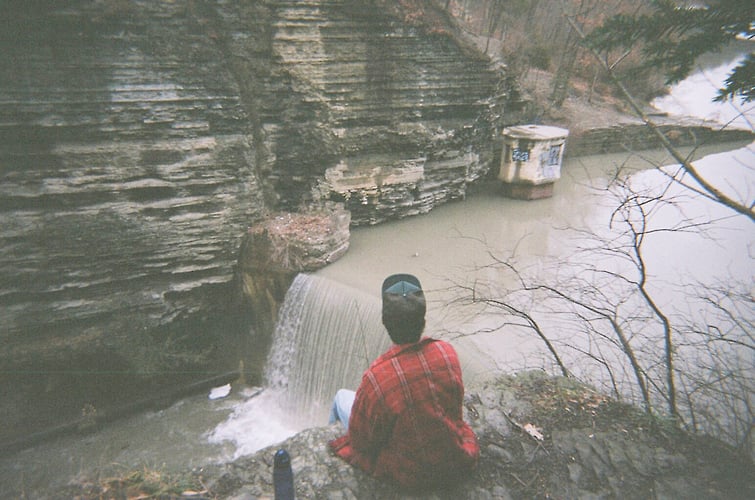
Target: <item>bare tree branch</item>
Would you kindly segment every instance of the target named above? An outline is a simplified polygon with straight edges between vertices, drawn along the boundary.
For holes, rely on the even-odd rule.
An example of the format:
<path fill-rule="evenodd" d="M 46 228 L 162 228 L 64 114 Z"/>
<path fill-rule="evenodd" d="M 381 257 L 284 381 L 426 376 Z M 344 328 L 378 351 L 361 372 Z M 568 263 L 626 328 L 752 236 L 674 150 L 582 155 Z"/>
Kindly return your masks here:
<path fill-rule="evenodd" d="M 609 64 L 594 47 L 588 47 L 589 51 L 606 72 L 613 84 L 619 89 L 625 100 L 634 112 L 660 141 L 663 146 L 682 167 L 685 173 L 690 175 L 703 189 L 706 193 L 713 197 L 716 201 L 740 214 L 747 216 L 751 221 L 755 222 L 755 211 L 752 206 L 748 206 L 730 197 L 712 184 L 696 169 L 692 162 L 675 147 L 654 121 L 650 119 L 619 77 L 615 73 L 613 65 Z M 572 16 L 566 12 L 566 7 L 562 4 L 566 20 L 581 39 L 585 40 L 586 36 L 584 32 Z"/>

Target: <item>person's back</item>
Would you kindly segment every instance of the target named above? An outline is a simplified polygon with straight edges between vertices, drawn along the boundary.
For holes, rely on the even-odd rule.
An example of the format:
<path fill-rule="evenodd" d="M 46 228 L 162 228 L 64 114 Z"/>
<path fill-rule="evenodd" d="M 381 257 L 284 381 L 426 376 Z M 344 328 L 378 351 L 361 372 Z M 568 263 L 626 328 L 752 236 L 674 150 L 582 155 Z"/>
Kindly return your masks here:
<path fill-rule="evenodd" d="M 449 343 L 429 338 L 418 339 L 424 326 L 424 295 L 419 302 L 409 299 L 409 294 L 420 295 L 422 290 L 417 279 L 409 275 L 393 275 L 383 284 L 384 322 L 395 345 L 374 361 L 364 375 L 355 397 L 348 422 L 348 434 L 332 442 L 331 446 L 339 456 L 378 477 L 388 477 L 409 488 L 440 486 L 469 472 L 477 463 L 479 448 L 473 432 L 463 419 L 462 408 L 464 389 L 457 353 Z M 400 293 L 399 298 L 391 297 L 391 284 L 407 280 L 409 293 Z M 400 303 L 407 300 L 409 305 L 405 307 Z"/>

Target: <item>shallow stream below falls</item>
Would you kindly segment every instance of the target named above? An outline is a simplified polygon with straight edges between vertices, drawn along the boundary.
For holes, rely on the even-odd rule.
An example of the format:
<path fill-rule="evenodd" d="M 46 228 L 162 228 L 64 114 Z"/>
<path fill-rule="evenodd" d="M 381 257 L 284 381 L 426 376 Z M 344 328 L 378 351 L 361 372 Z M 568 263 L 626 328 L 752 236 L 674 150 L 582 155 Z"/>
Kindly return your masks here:
<path fill-rule="evenodd" d="M 592 188 L 605 184 L 609 175 L 618 165 L 631 165 L 651 184 L 654 173 L 645 170 L 649 163 L 664 165 L 672 162 L 664 151 L 645 151 L 638 155 L 617 154 L 567 159 L 552 198 L 529 202 L 503 198 L 497 189 L 484 189 L 460 202 L 445 205 L 425 215 L 353 230 L 349 252 L 339 261 L 311 276 L 319 288 L 311 294 L 328 294 L 321 309 L 310 311 L 317 329 L 330 328 L 328 303 L 344 302 L 344 293 L 356 304 L 358 320 L 375 322 L 373 311 L 382 279 L 392 272 L 411 272 L 421 277 L 429 300 L 427 333 L 451 339 L 461 356 L 468 386 L 501 370 L 505 371 L 552 366 L 539 341 L 527 332 L 515 330 L 459 336 L 489 327 L 485 318 L 478 320 L 454 314 L 447 288 L 450 282 L 495 277 L 495 273 L 485 268 L 492 250 L 499 256 L 517 256 L 517 263 L 535 270 L 545 258 L 573 255 L 574 249 L 563 238 L 562 227 L 606 227 L 612 206 Z M 181 470 L 246 454 L 277 442 L 304 427 L 326 423 L 327 401 L 308 401 L 308 412 L 295 412 L 282 403 L 286 385 L 263 389 L 235 387 L 226 398 L 211 399 L 205 394 L 187 398 L 163 410 L 147 412 L 117 421 L 94 433 L 60 438 L 0 459 L 0 495 L 8 488 L 28 492 L 64 483 L 80 475 L 109 474 L 141 467 Z M 659 242 L 649 261 L 661 284 L 681 275 L 705 282 L 721 276 L 735 276 L 755 284 L 755 234 L 752 223 L 709 203 L 686 199 L 688 210 L 719 218 L 709 241 L 683 236 L 670 248 Z M 722 180 L 725 188 L 752 199 L 755 192 L 755 144 L 726 144 L 707 147 L 696 153 L 705 172 Z M 380 344 L 358 346 L 360 363 L 365 364 Z M 336 328 L 355 329 L 348 321 Z M 342 355 L 358 356 L 353 351 L 341 350 Z M 674 302 L 673 293 L 664 300 Z M 353 387 L 359 380 L 352 374 Z"/>

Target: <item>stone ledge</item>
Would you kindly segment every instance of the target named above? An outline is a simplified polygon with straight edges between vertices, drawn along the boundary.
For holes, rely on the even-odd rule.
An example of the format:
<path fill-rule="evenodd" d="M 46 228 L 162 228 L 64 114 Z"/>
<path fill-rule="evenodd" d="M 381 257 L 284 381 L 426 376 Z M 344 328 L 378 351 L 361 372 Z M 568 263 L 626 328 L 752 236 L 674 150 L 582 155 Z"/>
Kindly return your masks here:
<path fill-rule="evenodd" d="M 574 157 L 631 151 L 637 151 L 662 148 L 661 143 L 649 128 L 643 124 L 624 124 L 611 127 L 590 129 L 572 134 L 566 142 L 565 157 Z M 695 146 L 706 144 L 753 140 L 755 136 L 752 131 L 731 128 L 723 129 L 718 126 L 679 124 L 663 124 L 658 126 L 676 147 Z"/>
<path fill-rule="evenodd" d="M 751 463 L 738 457 L 722 444 L 666 428 L 650 419 L 637 408 L 615 401 L 572 379 L 548 376 L 541 372 L 527 372 L 513 376 L 504 376 L 469 391 L 465 404 L 465 418 L 472 426 L 480 441 L 481 457 L 478 468 L 467 480 L 444 490 L 419 494 L 405 493 L 348 465 L 328 451 L 327 442 L 343 432 L 339 426 L 319 427 L 306 430 L 279 444 L 226 464 L 211 466 L 196 472 L 214 496 L 239 500 L 273 499 L 272 469 L 275 450 L 285 447 L 291 455 L 297 498 L 360 499 L 470 500 L 547 498 L 654 498 L 683 499 L 703 496 L 710 499 L 749 498 L 755 490 Z M 542 441 L 527 433 L 525 424 L 533 424 L 542 434 Z"/>

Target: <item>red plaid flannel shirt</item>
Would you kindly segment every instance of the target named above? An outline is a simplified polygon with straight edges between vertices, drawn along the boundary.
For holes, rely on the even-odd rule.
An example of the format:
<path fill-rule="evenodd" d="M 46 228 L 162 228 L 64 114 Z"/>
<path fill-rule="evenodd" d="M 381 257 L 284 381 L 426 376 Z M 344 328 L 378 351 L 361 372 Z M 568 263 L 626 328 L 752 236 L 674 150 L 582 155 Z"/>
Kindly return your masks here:
<path fill-rule="evenodd" d="M 389 477 L 408 488 L 439 485 L 459 477 L 473 469 L 479 456 L 479 447 L 473 431 L 463 420 L 462 409 L 464 388 L 457 354 L 449 343 L 424 337 L 417 343 L 393 346 L 374 361 L 364 374 L 351 412 L 348 434 L 329 443 L 336 454 L 348 462 L 378 477 Z"/>

